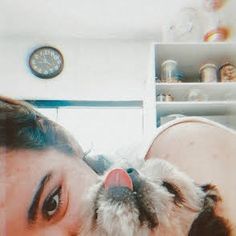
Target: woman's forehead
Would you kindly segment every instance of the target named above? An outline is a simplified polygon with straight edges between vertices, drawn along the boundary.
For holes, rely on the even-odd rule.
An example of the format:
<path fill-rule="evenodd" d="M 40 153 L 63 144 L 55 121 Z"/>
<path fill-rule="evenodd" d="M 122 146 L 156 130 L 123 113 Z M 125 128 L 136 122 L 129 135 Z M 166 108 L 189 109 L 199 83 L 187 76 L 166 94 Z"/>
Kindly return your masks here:
<path fill-rule="evenodd" d="M 76 171 L 82 174 L 95 175 L 91 169 L 84 162 L 81 157 L 72 157 L 53 149 L 48 150 L 39 151 L 31 150 L 16 150 L 4 152 L 1 155 L 0 160 L 1 166 L 0 170 L 5 177 L 14 177 L 21 176 L 27 178 L 39 178 L 44 174 L 51 171 L 55 173 L 60 172 L 65 172 L 65 175 L 71 172 Z"/>
<path fill-rule="evenodd" d="M 2 176 L 5 176 L 5 178 L 22 178 L 20 179 L 38 178 L 44 173 L 49 171 L 51 169 L 57 170 L 59 171 L 65 167 L 75 162 L 75 158 L 68 157 L 63 154 L 53 150 L 43 151 L 21 150 L 16 150 L 7 152 L 1 154 L 0 160 L 2 168 L 1 173 Z M 10 180 L 5 180 L 12 182 Z"/>

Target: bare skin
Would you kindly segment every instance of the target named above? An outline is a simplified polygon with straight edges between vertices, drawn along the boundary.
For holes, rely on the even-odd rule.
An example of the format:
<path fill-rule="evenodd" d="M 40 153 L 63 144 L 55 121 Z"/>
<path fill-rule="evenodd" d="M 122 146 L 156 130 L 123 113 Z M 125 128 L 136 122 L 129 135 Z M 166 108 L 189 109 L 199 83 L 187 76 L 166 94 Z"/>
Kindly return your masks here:
<path fill-rule="evenodd" d="M 86 204 L 85 195 L 92 184 L 96 181 L 97 177 L 91 169 L 78 157 L 69 157 L 54 150 L 39 151 L 23 150 L 5 152 L 1 149 L 0 167 L 0 181 L 1 188 L 0 201 L 0 235 L 17 236 L 15 235 L 33 236 L 50 236 L 54 235 L 61 236 L 68 236 L 79 235 L 86 220 L 85 209 Z"/>
<path fill-rule="evenodd" d="M 184 118 L 183 121 L 179 122 L 167 128 L 155 138 L 146 155 L 146 159 L 159 157 L 168 161 L 173 164 L 193 178 L 198 184 L 210 183 L 215 184 L 219 190 L 223 200 L 223 206 L 220 207 L 218 215 L 228 216 L 232 224 L 233 235 L 236 235 L 236 216 L 234 204 L 236 195 L 234 190 L 236 185 L 235 178 L 235 163 L 236 145 L 235 132 L 230 132 L 226 129 L 222 128 L 203 120 L 198 119 L 193 120 Z"/>

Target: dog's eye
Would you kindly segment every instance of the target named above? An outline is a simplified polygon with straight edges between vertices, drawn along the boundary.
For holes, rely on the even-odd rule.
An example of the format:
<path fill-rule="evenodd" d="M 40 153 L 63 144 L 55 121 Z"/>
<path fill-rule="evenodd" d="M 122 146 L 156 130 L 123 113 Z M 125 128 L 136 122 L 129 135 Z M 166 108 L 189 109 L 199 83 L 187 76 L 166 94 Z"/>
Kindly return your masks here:
<path fill-rule="evenodd" d="M 177 205 L 179 205 L 184 202 L 184 198 L 179 188 L 175 185 L 165 181 L 163 181 L 162 186 L 166 188 L 168 192 L 174 195 L 174 203 Z"/>

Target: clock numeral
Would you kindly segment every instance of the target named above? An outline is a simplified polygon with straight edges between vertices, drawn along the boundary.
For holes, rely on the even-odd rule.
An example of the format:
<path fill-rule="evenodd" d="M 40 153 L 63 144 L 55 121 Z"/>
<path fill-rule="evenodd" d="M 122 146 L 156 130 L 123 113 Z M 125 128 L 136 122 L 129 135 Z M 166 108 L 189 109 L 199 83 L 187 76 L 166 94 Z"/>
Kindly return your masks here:
<path fill-rule="evenodd" d="M 61 60 L 59 59 L 60 60 L 56 60 L 56 62 L 59 66 L 61 64 Z"/>

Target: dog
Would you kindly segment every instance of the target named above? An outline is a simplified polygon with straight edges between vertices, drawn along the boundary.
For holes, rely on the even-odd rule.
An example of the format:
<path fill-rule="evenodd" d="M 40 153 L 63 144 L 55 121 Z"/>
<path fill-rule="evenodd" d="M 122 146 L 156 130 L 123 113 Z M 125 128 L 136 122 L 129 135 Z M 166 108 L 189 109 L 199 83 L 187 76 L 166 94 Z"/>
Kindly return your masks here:
<path fill-rule="evenodd" d="M 88 204 L 90 207 L 90 212 L 88 215 L 88 223 L 84 228 L 84 232 L 79 235 L 95 236 L 231 236 L 230 224 L 228 220 L 222 217 L 217 215 L 216 207 L 222 200 L 216 187 L 210 184 L 202 186 L 197 185 L 191 178 L 166 161 L 157 158 L 143 161 L 136 165 L 132 166 L 126 161 L 112 166 L 104 174 L 102 170 L 108 168 L 112 163 L 101 161 L 100 157 L 99 172 L 101 175 L 97 184 L 91 187 L 88 196 Z M 89 164 L 96 172 L 96 167 L 90 163 Z"/>

